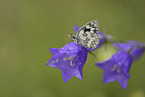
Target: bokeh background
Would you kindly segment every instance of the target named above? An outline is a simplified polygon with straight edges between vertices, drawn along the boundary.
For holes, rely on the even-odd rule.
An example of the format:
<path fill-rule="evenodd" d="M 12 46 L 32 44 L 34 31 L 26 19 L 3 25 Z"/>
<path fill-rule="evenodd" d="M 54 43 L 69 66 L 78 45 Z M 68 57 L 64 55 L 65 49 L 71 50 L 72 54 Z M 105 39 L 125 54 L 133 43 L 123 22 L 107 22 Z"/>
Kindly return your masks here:
<path fill-rule="evenodd" d="M 55 68 L 46 65 L 47 62 L 52 56 L 49 50 L 50 47 L 57 48 L 63 47 L 66 44 L 72 40 L 67 36 L 67 32 L 75 34 L 72 25 L 82 26 L 86 23 L 92 20 L 99 20 L 100 24 L 100 30 L 102 33 L 109 34 L 119 40 L 137 40 L 142 42 L 145 41 L 145 0 L 0 0 L 0 97 L 145 97 L 145 74 L 144 70 L 145 66 L 145 54 L 136 62 L 132 66 L 130 72 L 131 77 L 128 82 L 128 86 L 126 90 L 123 90 L 120 85 L 116 82 L 109 83 L 105 84 L 102 82 L 102 78 L 103 72 L 97 67 L 93 64 L 96 62 L 102 61 L 107 59 L 118 50 L 109 44 L 108 44 L 106 49 L 102 47 L 94 52 L 97 56 L 96 60 L 92 55 L 88 54 L 88 57 L 83 69 L 83 80 L 73 77 L 66 83 L 64 83 L 62 78 L 61 71 Z"/>

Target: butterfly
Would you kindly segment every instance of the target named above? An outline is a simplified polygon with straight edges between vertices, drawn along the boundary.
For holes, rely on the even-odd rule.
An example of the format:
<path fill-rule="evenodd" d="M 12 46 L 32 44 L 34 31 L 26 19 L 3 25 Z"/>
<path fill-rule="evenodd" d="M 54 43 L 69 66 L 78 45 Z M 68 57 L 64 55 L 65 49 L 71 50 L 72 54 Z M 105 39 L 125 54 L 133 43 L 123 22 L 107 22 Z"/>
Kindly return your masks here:
<path fill-rule="evenodd" d="M 73 39 L 75 43 L 78 44 L 82 45 L 83 47 L 91 49 L 95 49 L 98 45 L 100 41 L 100 38 L 98 34 L 99 28 L 99 24 L 98 20 L 94 20 L 90 22 L 89 22 L 79 29 L 79 31 L 75 34 L 77 35 L 72 35 L 72 41 Z"/>

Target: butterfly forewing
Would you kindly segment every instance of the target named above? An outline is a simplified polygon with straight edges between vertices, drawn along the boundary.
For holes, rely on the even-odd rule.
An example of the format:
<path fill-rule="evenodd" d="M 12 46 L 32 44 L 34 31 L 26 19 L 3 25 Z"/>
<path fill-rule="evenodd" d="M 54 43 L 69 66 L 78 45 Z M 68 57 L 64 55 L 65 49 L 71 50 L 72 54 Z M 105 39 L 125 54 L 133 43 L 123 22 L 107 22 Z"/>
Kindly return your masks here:
<path fill-rule="evenodd" d="M 79 44 L 87 48 L 92 49 L 96 48 L 99 43 L 99 38 L 98 34 L 99 28 L 99 23 L 96 19 L 95 21 L 92 21 L 88 23 L 81 28 L 80 28 L 75 37 L 76 37 L 74 40 L 74 42 Z"/>

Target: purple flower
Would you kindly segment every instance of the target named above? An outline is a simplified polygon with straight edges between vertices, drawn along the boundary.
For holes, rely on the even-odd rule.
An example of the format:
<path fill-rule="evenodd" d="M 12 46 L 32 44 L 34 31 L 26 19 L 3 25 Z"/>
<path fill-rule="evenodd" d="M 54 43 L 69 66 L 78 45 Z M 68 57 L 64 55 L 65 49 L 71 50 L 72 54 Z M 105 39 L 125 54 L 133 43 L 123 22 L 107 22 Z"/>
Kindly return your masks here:
<path fill-rule="evenodd" d="M 110 35 L 106 35 L 102 33 L 99 31 L 98 34 L 100 37 L 100 42 L 98 46 L 96 47 L 98 48 L 102 46 L 102 44 L 111 40 L 111 36 Z M 73 28 L 75 31 L 75 33 L 77 33 L 81 27 L 73 26 Z M 96 50 L 96 48 L 94 49 L 89 49 L 87 50 L 92 51 Z"/>
<path fill-rule="evenodd" d="M 116 43 L 112 44 L 119 50 L 125 51 L 129 51 L 132 47 L 132 50 L 129 52 L 133 60 L 134 61 L 135 61 L 142 56 L 142 55 L 145 50 L 145 45 L 144 47 L 143 43 L 136 41 L 134 41 L 128 40 L 127 43 L 122 43 L 118 42 L 120 43 Z"/>
<path fill-rule="evenodd" d="M 71 42 L 67 44 L 63 47 L 58 49 L 56 48 L 50 48 L 50 50 L 53 55 L 53 57 L 48 61 L 47 65 L 53 67 L 60 69 L 61 69 L 63 78 L 63 81 L 66 82 L 73 76 L 74 76 L 80 79 L 83 79 L 82 73 L 82 69 L 85 63 L 87 56 L 87 49 L 78 44 L 74 43 L 75 42 Z"/>
<path fill-rule="evenodd" d="M 129 73 L 130 67 L 132 63 L 132 59 L 129 53 L 125 51 L 120 51 L 115 54 L 109 59 L 105 61 L 98 63 L 95 64 L 104 71 L 103 80 L 104 83 L 112 82 L 114 81 L 118 81 L 118 83 L 123 87 L 121 88 L 126 89 L 127 87 L 128 80 L 130 76 Z"/>

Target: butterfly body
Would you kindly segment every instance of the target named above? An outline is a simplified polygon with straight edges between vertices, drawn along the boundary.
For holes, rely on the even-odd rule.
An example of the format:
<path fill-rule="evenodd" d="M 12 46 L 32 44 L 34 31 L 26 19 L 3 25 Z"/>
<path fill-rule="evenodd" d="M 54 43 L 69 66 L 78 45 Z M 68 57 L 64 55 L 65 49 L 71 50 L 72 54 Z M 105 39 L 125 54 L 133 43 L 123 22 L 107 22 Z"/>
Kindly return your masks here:
<path fill-rule="evenodd" d="M 90 49 L 95 49 L 99 43 L 100 38 L 99 37 L 98 33 L 99 29 L 99 22 L 97 20 L 93 20 L 95 21 L 92 21 L 88 23 L 79 29 L 79 31 L 75 34 L 77 35 L 73 35 L 72 38 L 74 41 L 74 42 L 83 46 Z"/>

